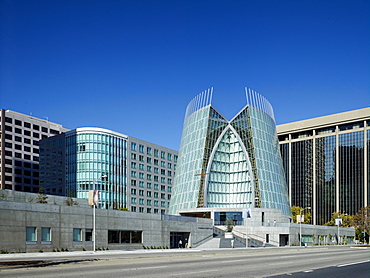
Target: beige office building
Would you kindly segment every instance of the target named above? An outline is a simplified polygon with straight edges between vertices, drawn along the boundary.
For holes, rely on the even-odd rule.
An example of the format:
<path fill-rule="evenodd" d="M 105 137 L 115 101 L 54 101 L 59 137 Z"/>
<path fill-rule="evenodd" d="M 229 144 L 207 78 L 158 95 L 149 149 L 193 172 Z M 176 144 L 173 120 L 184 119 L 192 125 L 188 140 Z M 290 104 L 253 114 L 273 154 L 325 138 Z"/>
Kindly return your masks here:
<path fill-rule="evenodd" d="M 356 110 L 285 124 L 277 126 L 277 130 L 281 152 L 289 190 L 289 198 L 292 206 L 299 206 L 312 212 L 312 224 L 324 224 L 330 220 L 333 212 L 347 213 L 353 215 L 362 207 L 369 205 L 370 195 L 369 171 L 370 143 L 370 107 Z"/>
<path fill-rule="evenodd" d="M 0 109 L 0 189 L 4 189 L 28 192 L 38 192 L 39 186 L 39 140 L 67 131 L 69 130 L 62 127 L 62 125 L 50 122 L 45 119 L 41 119 L 9 110 Z"/>

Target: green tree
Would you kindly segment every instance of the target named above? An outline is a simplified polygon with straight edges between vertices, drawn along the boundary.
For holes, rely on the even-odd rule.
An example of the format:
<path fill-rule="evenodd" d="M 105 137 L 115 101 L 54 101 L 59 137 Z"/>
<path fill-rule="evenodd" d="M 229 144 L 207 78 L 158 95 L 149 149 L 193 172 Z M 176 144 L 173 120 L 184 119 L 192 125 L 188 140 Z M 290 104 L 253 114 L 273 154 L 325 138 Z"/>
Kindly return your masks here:
<path fill-rule="evenodd" d="M 353 215 L 349 215 L 339 212 L 333 212 L 332 215 L 332 219 L 328 222 L 323 225 L 326 226 L 336 226 L 335 223 L 335 219 L 339 219 L 338 218 L 342 219 L 342 227 L 353 227 Z"/>
<path fill-rule="evenodd" d="M 362 208 L 353 216 L 353 224 L 356 229 L 356 233 L 357 237 L 365 241 L 365 237 L 369 237 L 370 231 L 370 205 L 367 206 Z"/>
<path fill-rule="evenodd" d="M 297 215 L 301 215 L 301 210 L 304 217 L 304 222 L 301 223 L 306 224 L 310 224 L 312 219 L 312 214 L 310 209 L 304 209 L 298 206 L 292 206 L 291 209 L 293 220 L 294 223 L 297 223 Z"/>
<path fill-rule="evenodd" d="M 44 193 L 45 191 L 43 187 L 41 187 L 40 186 L 39 191 L 37 198 L 36 203 L 41 203 L 46 204 L 48 203 L 47 198 L 48 200 L 48 196 Z"/>

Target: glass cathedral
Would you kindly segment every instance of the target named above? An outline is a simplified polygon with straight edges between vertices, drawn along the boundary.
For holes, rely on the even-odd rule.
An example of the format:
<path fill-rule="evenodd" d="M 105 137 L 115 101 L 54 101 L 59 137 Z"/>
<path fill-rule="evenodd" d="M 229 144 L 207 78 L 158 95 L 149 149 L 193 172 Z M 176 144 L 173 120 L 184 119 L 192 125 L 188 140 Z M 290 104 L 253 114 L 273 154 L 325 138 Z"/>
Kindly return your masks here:
<path fill-rule="evenodd" d="M 272 106 L 263 96 L 250 89 L 246 89 L 247 102 L 245 107 L 229 121 L 223 116 L 211 105 L 213 89 L 208 89 L 197 96 L 188 104 L 185 116 L 174 188 L 169 210 L 169 214 L 177 214 L 180 209 L 207 208 L 266 208 L 281 209 L 282 213 L 287 215 L 291 214 L 284 171 L 276 132 L 276 128 Z"/>

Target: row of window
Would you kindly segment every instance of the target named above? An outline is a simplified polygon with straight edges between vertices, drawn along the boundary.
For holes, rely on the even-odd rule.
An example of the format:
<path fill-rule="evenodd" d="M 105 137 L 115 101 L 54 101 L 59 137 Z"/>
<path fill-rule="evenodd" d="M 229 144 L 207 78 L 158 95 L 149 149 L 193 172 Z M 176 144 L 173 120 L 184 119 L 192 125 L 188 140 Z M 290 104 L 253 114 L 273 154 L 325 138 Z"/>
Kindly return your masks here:
<path fill-rule="evenodd" d="M 131 180 L 131 186 L 137 186 L 137 183 L 139 187 L 143 188 L 145 187 L 145 183 L 143 181 L 139 181 L 139 183 L 138 184 L 136 180 Z M 159 190 L 159 184 L 154 184 L 153 187 L 154 190 Z M 152 189 L 152 183 L 147 183 L 147 187 L 148 189 Z M 166 191 L 166 187 L 165 185 L 161 185 L 161 191 Z M 172 192 L 172 188 L 171 186 L 167 186 L 167 188 L 168 192 Z"/>
<path fill-rule="evenodd" d="M 9 176 L 5 175 L 4 179 L 5 181 L 12 182 L 14 179 L 14 182 L 18 183 L 31 184 L 35 185 L 39 185 L 39 180 L 37 179 L 26 178 L 18 177 Z"/>
<path fill-rule="evenodd" d="M 316 135 L 320 135 L 332 133 L 336 132 L 337 127 L 339 131 L 343 131 L 359 129 L 364 127 L 364 122 L 362 121 L 360 122 L 353 123 L 347 124 L 345 124 L 337 126 L 327 127 L 319 129 L 315 129 L 315 133 Z M 314 133 L 314 130 L 308 130 L 306 131 L 294 133 L 291 134 L 291 139 L 297 139 L 301 138 L 312 137 Z M 289 134 L 284 134 L 286 135 L 282 135 L 278 136 L 280 142 L 281 141 L 285 141 L 289 140 Z M 366 125 L 369 126 L 369 123 Z"/>
<path fill-rule="evenodd" d="M 28 138 L 23 138 L 23 143 L 25 144 L 29 144 L 33 143 L 34 146 L 39 146 L 39 141 L 37 140 L 30 141 L 32 140 Z M 22 142 L 22 137 L 16 136 L 14 136 L 14 141 L 18 142 Z M 13 136 L 9 134 L 5 134 L 5 139 L 9 140 L 13 140 Z"/>
<path fill-rule="evenodd" d="M 144 179 L 145 178 L 145 174 L 141 172 L 140 171 L 138 177 L 136 171 L 131 171 L 131 177 L 134 178 Z M 159 182 L 159 177 L 154 175 L 153 177 L 151 174 L 146 174 L 146 180 L 150 180 L 149 181 L 153 180 L 155 182 Z M 162 177 L 161 178 L 161 183 L 166 183 L 166 178 Z M 172 179 L 168 178 L 167 179 L 167 184 L 172 184 Z"/>
<path fill-rule="evenodd" d="M 134 231 L 108 230 L 108 243 L 130 244 L 133 243 L 142 243 L 142 231 Z M 41 228 L 40 235 L 38 235 L 38 230 L 40 228 L 34 227 L 26 227 L 26 244 L 36 244 L 39 240 L 37 236 L 41 236 L 40 244 L 51 244 L 52 240 L 52 231 L 51 227 L 41 227 Z M 93 230 L 91 229 L 73 228 L 73 243 L 81 243 L 84 241 L 87 243 L 93 243 Z"/>
<path fill-rule="evenodd" d="M 22 126 L 22 121 L 20 120 L 15 119 L 14 122 L 14 124 L 18 126 Z M 5 117 L 5 122 L 8 123 L 13 124 L 13 119 L 8 117 Z M 23 122 L 23 126 L 27 128 L 31 128 L 31 123 L 27 122 Z M 40 130 L 40 126 L 35 124 L 33 124 L 32 127 L 33 129 L 38 131 Z M 59 131 L 52 129 L 50 129 L 50 133 L 55 134 L 59 134 Z M 44 127 L 41 127 L 41 131 L 46 133 L 48 132 L 48 128 Z"/>
<path fill-rule="evenodd" d="M 146 196 L 151 198 L 152 196 L 152 194 L 154 198 L 159 198 L 159 192 L 153 192 L 153 195 L 152 192 L 153 191 L 147 191 L 146 194 Z M 131 190 L 131 195 L 137 195 L 137 189 L 133 188 Z M 138 195 L 140 196 L 144 196 L 144 190 L 138 190 Z M 166 193 L 160 193 L 161 200 L 162 199 L 166 199 Z M 171 198 L 171 194 L 168 194 L 167 199 L 170 200 Z"/>
<path fill-rule="evenodd" d="M 137 169 L 137 163 L 135 162 L 131 162 L 131 168 L 133 169 Z M 143 170 L 145 169 L 144 164 L 139 164 L 139 170 Z M 153 167 L 148 165 L 146 168 L 148 172 L 151 172 Z M 166 167 L 166 163 L 163 161 L 161 161 L 161 167 L 165 168 Z M 167 167 L 168 169 L 172 169 L 172 163 L 167 163 Z M 159 161 L 155 159 L 154 160 L 154 165 L 160 166 L 159 165 Z M 158 173 L 159 169 L 156 167 L 153 168 L 154 173 Z M 161 172 L 161 174 L 165 175 L 164 169 L 162 169 Z M 176 170 L 176 164 L 174 164 L 174 170 Z M 147 163 L 151 163 L 151 161 Z M 143 160 L 142 162 L 144 162 Z"/>
<path fill-rule="evenodd" d="M 159 152 L 160 154 L 161 159 L 166 159 L 166 152 L 162 151 L 157 150 L 159 149 L 154 149 L 154 150 L 150 147 L 146 147 L 146 154 L 149 155 L 154 155 L 154 157 L 159 157 Z M 131 144 L 131 150 L 133 151 L 137 151 L 137 150 L 141 153 L 145 153 L 145 149 L 144 145 L 139 144 L 138 149 L 137 147 L 137 143 L 133 142 Z M 172 161 L 172 158 L 176 164 L 178 157 L 179 156 L 168 153 L 167 154 L 167 159 L 168 161 Z"/>
<path fill-rule="evenodd" d="M 145 212 L 145 208 L 143 207 L 138 207 L 138 210 L 136 206 L 131 206 L 131 212 L 136 212 L 143 213 Z M 150 208 L 146 208 L 146 213 L 150 213 L 159 214 L 159 209 L 155 208 L 154 209 Z M 161 209 L 160 212 L 160 214 L 166 214 L 166 210 L 165 209 Z"/>
<path fill-rule="evenodd" d="M 30 176 L 32 175 L 34 177 L 39 177 L 39 172 L 27 170 L 23 170 L 18 168 L 12 169 L 14 168 L 5 167 L 5 172 L 8 173 L 13 173 L 13 171 L 15 175 L 22 175 L 22 174 L 26 176 Z"/>
<path fill-rule="evenodd" d="M 14 149 L 19 150 L 21 150 L 22 152 L 22 145 L 14 144 Z M 23 146 L 23 151 L 29 152 L 31 152 L 31 147 L 25 146 Z M 6 142 L 5 145 L 6 148 L 13 148 L 13 144 L 11 143 Z M 37 153 L 37 154 L 39 153 L 39 149 L 37 148 L 33 148 L 32 151 L 33 153 Z M 10 151 L 6 151 L 5 154 L 6 155 L 12 156 L 12 152 Z"/>
<path fill-rule="evenodd" d="M 23 154 L 23 159 L 28 160 L 39 161 L 39 156 L 32 156 L 28 154 Z M 4 160 L 5 164 L 12 165 L 13 165 L 13 161 L 10 159 L 6 159 Z M 20 158 L 20 159 L 22 158 L 22 154 L 20 153 L 15 152 L 14 155 L 15 158 Z M 5 154 L 8 156 L 9 156 L 9 154 Z"/>
<path fill-rule="evenodd" d="M 146 200 L 146 206 L 150 206 L 154 205 L 155 207 L 159 207 L 159 201 L 157 200 L 151 200 L 150 199 Z M 169 206 L 169 203 L 164 202 L 166 201 L 161 201 L 160 206 L 164 208 L 165 208 Z M 131 197 L 131 204 L 137 204 L 137 198 L 135 197 Z M 139 199 L 139 205 L 145 205 L 145 200 L 143 199 Z M 163 199 L 165 199 L 164 197 Z"/>
<path fill-rule="evenodd" d="M 22 167 L 23 166 L 25 168 L 32 168 L 36 170 L 40 169 L 39 168 L 39 164 L 27 162 L 23 162 L 18 160 L 14 160 L 14 161 L 8 159 L 6 159 L 4 160 L 5 164 L 12 165 L 13 165 L 13 161 L 14 163 L 14 165 L 18 167 Z"/>
<path fill-rule="evenodd" d="M 15 127 L 14 129 L 14 133 L 26 135 L 24 136 L 33 136 L 35 138 L 40 138 L 44 139 L 48 137 L 48 135 L 37 133 L 39 132 L 32 132 L 28 130 L 23 130 L 23 134 L 22 131 L 22 129 L 18 128 Z M 13 132 L 13 127 L 5 125 L 5 129 L 6 131 Z M 51 134 L 59 134 L 59 131 L 53 131 L 55 132 Z"/>

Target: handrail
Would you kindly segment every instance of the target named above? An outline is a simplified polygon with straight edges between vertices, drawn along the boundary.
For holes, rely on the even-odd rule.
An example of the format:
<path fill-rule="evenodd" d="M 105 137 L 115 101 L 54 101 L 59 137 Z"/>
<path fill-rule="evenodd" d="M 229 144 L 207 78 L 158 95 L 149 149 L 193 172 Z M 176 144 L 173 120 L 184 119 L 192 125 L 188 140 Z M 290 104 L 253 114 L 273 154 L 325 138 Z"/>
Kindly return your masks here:
<path fill-rule="evenodd" d="M 213 235 L 211 235 L 207 237 L 202 239 L 197 242 L 193 243 L 191 243 L 191 247 L 196 247 L 200 245 L 204 242 L 209 240 L 213 238 Z"/>

